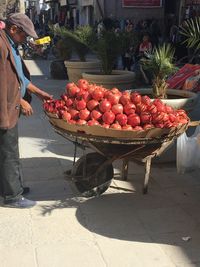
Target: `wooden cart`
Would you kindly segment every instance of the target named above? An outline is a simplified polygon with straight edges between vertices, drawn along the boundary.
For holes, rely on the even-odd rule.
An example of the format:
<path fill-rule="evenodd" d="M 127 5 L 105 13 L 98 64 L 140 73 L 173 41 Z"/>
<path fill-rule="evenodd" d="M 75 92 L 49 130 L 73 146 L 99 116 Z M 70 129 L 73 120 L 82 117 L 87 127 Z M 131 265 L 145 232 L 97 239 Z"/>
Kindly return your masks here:
<path fill-rule="evenodd" d="M 174 131 L 174 133 L 167 136 L 166 133 L 163 137 L 128 139 L 90 135 L 83 132 L 73 132 L 59 127 L 50 121 L 55 131 L 75 144 L 74 161 L 73 168 L 69 171 L 67 171 L 67 175 L 74 181 L 77 188 L 84 196 L 89 197 L 101 194 L 107 190 L 111 183 L 114 173 L 112 163 L 118 159 L 123 159 L 122 177 L 123 181 L 127 179 L 128 171 L 128 162 L 131 160 L 137 162 L 139 161 L 144 163 L 145 167 L 145 173 L 143 189 L 143 193 L 146 194 L 148 190 L 148 184 L 150 176 L 151 162 L 154 157 L 158 156 L 180 135 L 187 130 L 189 124 L 182 127 L 178 131 Z M 83 148 L 89 147 L 96 152 L 85 154 L 75 162 L 77 145 Z"/>

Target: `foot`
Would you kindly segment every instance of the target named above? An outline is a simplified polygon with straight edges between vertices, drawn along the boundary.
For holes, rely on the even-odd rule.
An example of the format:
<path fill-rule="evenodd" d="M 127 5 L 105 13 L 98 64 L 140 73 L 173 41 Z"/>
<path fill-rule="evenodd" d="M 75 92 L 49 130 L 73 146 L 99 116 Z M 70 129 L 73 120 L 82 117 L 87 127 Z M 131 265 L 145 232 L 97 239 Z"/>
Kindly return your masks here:
<path fill-rule="evenodd" d="M 4 207 L 17 208 L 30 208 L 36 205 L 37 204 L 36 201 L 29 200 L 25 198 L 22 196 L 21 196 L 16 200 L 5 200 L 4 203 Z"/>
<path fill-rule="evenodd" d="M 28 194 L 30 192 L 30 188 L 28 187 L 23 187 L 23 190 L 22 195 Z"/>

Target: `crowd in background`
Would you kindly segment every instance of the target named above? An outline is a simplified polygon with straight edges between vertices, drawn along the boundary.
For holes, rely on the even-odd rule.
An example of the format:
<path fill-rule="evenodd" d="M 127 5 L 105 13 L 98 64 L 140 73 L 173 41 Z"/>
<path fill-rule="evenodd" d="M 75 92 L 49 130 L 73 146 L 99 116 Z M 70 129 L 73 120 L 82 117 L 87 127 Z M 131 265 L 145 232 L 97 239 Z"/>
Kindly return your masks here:
<path fill-rule="evenodd" d="M 135 71 L 139 68 L 139 64 L 140 59 L 144 56 L 145 52 L 151 52 L 153 48 L 164 42 L 171 43 L 175 50 L 175 56 L 177 60 L 181 59 L 188 54 L 188 50 L 183 43 L 183 37 L 180 33 L 180 27 L 174 18 L 170 21 L 164 24 L 159 20 L 154 18 L 150 19 L 143 19 L 137 22 L 134 22 L 130 19 L 119 21 L 109 18 L 104 19 L 95 23 L 94 27 L 96 28 L 97 35 L 100 36 L 102 30 L 115 30 L 116 33 L 123 31 L 133 33 L 133 38 L 137 39 L 137 46 L 130 46 L 121 56 L 121 67 L 125 70 L 131 70 Z M 34 23 L 35 29 L 38 35 L 41 37 L 51 34 L 51 29 L 50 25 L 57 25 L 66 27 L 69 29 L 73 30 L 74 26 L 72 22 L 68 21 L 67 25 L 59 25 L 57 16 L 54 21 L 40 20 L 35 20 Z M 2 21 L 0 24 L 0 29 L 4 25 Z"/>
<path fill-rule="evenodd" d="M 149 80 L 147 76 L 143 70 L 140 64 L 140 59 L 145 57 L 146 52 L 152 52 L 154 48 L 164 43 L 170 43 L 174 49 L 175 53 L 174 57 L 177 63 L 184 58 L 188 58 L 190 51 L 184 42 L 184 37 L 181 33 L 181 27 L 185 24 L 184 20 L 179 26 L 174 16 L 169 20 L 164 22 L 154 18 L 150 19 L 145 19 L 141 20 L 136 23 L 129 19 L 128 19 L 122 24 L 121 22 L 108 19 L 100 21 L 97 25 L 97 32 L 100 36 L 100 32 L 104 29 L 108 30 L 112 28 L 117 33 L 123 31 L 133 33 L 133 38 L 137 39 L 137 45 L 128 47 L 128 48 L 121 56 L 121 65 L 124 70 L 134 71 L 142 73 L 145 83 L 149 85 Z"/>

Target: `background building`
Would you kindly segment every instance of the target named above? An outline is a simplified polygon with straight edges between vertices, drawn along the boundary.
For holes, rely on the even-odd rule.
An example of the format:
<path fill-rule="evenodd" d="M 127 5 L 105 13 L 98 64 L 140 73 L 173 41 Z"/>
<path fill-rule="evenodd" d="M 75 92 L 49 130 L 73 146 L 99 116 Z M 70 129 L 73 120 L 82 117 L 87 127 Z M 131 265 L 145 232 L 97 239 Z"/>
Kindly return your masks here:
<path fill-rule="evenodd" d="M 136 24 L 138 20 L 145 19 L 150 19 L 155 18 L 163 22 L 174 20 L 179 24 L 184 19 L 200 15 L 200 0 L 147 0 L 149 1 L 143 0 L 89 0 L 0 0 L 0 18 L 5 18 L 7 13 L 15 12 L 19 11 L 27 13 L 33 21 L 38 20 L 50 20 L 54 22 L 59 22 L 62 26 L 64 25 L 73 28 L 80 24 L 81 25 L 93 25 L 98 22 L 103 18 L 107 17 L 121 21 L 125 21 L 126 19 L 130 19 Z"/>
<path fill-rule="evenodd" d="M 143 1 L 119 0 L 118 1 L 114 0 L 104 1 L 106 0 L 79 0 L 80 18 L 80 24 L 91 24 L 102 19 L 103 17 L 107 17 L 115 19 L 120 20 L 132 19 L 133 21 L 137 21 L 141 19 L 141 18 L 148 19 L 152 18 L 163 19 L 164 15 L 164 4 L 162 0 L 158 0 L 156 6 L 155 3 L 157 1 L 149 1 L 147 6 L 147 1 Z"/>

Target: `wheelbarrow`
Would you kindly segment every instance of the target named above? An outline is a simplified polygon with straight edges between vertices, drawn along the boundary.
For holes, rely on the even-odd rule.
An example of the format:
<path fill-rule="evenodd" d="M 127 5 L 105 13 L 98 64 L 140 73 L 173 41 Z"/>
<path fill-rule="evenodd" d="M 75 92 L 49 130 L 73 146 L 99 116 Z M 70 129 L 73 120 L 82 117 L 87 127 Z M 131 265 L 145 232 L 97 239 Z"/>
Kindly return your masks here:
<path fill-rule="evenodd" d="M 122 180 L 127 180 L 128 170 L 128 161 L 143 162 L 145 166 L 145 173 L 143 185 L 143 194 L 148 193 L 148 184 L 150 176 L 151 162 L 154 157 L 158 156 L 170 146 L 178 136 L 187 130 L 188 126 L 195 126 L 198 124 L 194 122 L 189 124 L 185 125 L 182 129 L 172 135 L 162 137 L 129 139 L 90 135 L 80 132 L 74 132 L 58 127 L 54 124 L 52 124 L 55 131 L 62 136 L 75 144 L 74 164 L 72 169 L 66 172 L 68 177 L 73 180 L 77 188 L 83 196 L 88 197 L 99 195 L 106 191 L 110 186 L 114 173 L 112 164 L 115 160 L 120 159 L 123 161 L 122 174 Z M 77 145 L 84 149 L 88 147 L 95 151 L 84 155 L 75 162 Z"/>

